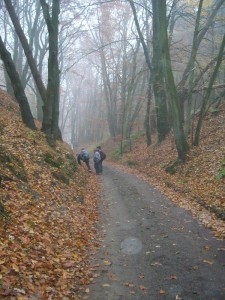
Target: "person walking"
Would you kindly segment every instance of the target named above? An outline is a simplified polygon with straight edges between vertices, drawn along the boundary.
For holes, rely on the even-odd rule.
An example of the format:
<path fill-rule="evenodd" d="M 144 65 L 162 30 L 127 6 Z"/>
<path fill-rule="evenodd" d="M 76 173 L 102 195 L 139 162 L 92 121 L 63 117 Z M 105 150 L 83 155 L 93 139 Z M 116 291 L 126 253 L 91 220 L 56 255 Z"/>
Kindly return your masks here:
<path fill-rule="evenodd" d="M 96 149 L 95 148 L 93 157 L 94 167 L 97 175 L 101 174 L 100 173 L 100 166 L 101 158 L 100 154 L 99 149 Z"/>
<path fill-rule="evenodd" d="M 90 160 L 88 151 L 84 148 L 82 148 L 81 153 L 78 154 L 77 159 L 79 165 L 81 165 L 81 161 L 85 162 L 86 165 L 88 170 L 89 170 L 89 172 L 91 171 L 90 164 L 89 165 L 89 160 Z"/>
<path fill-rule="evenodd" d="M 97 148 L 100 154 L 101 159 L 99 163 L 99 173 L 102 174 L 103 172 L 103 162 L 106 158 L 106 156 L 105 152 L 102 151 L 101 146 L 97 146 Z"/>

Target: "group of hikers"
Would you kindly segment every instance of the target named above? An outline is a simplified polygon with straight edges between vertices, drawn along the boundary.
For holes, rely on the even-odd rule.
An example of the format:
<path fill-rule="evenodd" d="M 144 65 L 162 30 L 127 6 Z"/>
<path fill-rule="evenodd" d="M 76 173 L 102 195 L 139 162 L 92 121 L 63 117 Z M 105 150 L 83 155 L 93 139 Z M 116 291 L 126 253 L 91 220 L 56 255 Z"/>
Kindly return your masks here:
<path fill-rule="evenodd" d="M 94 167 L 97 175 L 99 175 L 103 173 L 103 161 L 105 160 L 106 156 L 106 154 L 102 151 L 101 146 L 99 146 L 94 150 L 93 157 Z M 90 159 L 88 151 L 84 148 L 83 147 L 81 151 L 77 156 L 77 160 L 79 165 L 81 165 L 82 160 L 86 165 L 90 173 L 91 171 L 90 163 Z"/>

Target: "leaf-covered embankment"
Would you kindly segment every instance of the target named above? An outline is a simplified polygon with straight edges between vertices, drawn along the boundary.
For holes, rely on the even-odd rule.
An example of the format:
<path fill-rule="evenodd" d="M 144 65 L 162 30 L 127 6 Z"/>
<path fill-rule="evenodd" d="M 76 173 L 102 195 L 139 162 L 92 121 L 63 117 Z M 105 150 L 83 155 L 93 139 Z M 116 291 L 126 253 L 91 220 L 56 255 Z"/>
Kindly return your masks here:
<path fill-rule="evenodd" d="M 96 208 L 96 201 L 98 193 L 95 176 L 88 173 L 85 168 L 78 167 L 74 155 L 69 146 L 58 142 L 56 148 L 51 148 L 46 142 L 44 134 L 39 131 L 31 131 L 23 125 L 17 105 L 11 100 L 7 94 L 0 91 L 0 105 L 1 109 L 0 120 L 0 237 L 0 299 L 9 299 L 9 298 L 25 300 L 36 299 L 77 299 L 77 290 L 80 284 L 90 283 L 90 267 L 88 263 L 91 252 L 94 252 L 97 245 L 96 238 L 96 223 L 98 219 Z"/>
<path fill-rule="evenodd" d="M 200 220 L 203 224 L 212 229 L 215 235 L 220 238 L 225 238 L 225 142 L 225 131 L 224 127 L 225 121 L 225 106 L 223 105 L 217 110 L 208 113 L 204 120 L 200 144 L 198 147 L 192 146 L 188 154 L 186 163 L 171 167 L 176 160 L 177 154 L 173 138 L 170 134 L 166 140 L 159 145 L 157 143 L 156 136 L 153 137 L 153 144 L 147 148 L 145 137 L 140 137 L 132 143 L 132 150 L 130 153 L 128 148 L 125 149 L 126 152 L 119 161 L 111 158 L 118 163 L 118 162 L 131 171 L 138 174 L 155 186 L 163 193 L 179 205 L 192 212 L 193 215 Z M 104 149 L 109 153 L 118 146 L 118 142 L 109 141 L 104 145 Z"/>

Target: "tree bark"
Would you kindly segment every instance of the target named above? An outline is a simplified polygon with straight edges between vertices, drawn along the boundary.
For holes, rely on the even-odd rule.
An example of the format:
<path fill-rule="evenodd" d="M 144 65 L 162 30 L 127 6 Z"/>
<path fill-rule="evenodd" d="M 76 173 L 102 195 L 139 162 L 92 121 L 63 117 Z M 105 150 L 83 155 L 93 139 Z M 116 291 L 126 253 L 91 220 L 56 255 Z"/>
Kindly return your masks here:
<path fill-rule="evenodd" d="M 46 90 L 44 85 L 42 81 L 40 73 L 38 71 L 35 60 L 34 60 L 31 49 L 30 50 L 29 44 L 25 35 L 21 27 L 20 23 L 16 14 L 13 6 L 11 0 L 4 0 L 5 5 L 9 14 L 15 29 L 22 45 L 28 62 L 35 82 L 36 84 L 42 99 L 45 104 L 46 100 Z"/>
<path fill-rule="evenodd" d="M 147 94 L 147 105 L 146 109 L 145 124 L 146 130 L 147 146 L 150 146 L 152 144 L 151 133 L 151 124 L 150 115 L 152 95 L 151 89 L 152 85 L 152 79 L 150 74 L 149 78 Z"/>
<path fill-rule="evenodd" d="M 5 66 L 5 68 L 11 81 L 14 92 L 15 97 L 19 104 L 21 112 L 22 119 L 23 121 L 30 129 L 35 130 L 36 128 L 29 104 L 26 96 L 21 82 L 17 71 L 13 62 L 10 54 L 5 47 L 1 37 L 0 38 L 0 54 Z"/>
<path fill-rule="evenodd" d="M 181 112 L 178 95 L 174 79 L 172 70 L 171 59 L 169 50 L 169 46 L 167 30 L 166 13 L 166 0 L 161 0 L 160 3 L 156 0 L 152 0 L 153 7 L 157 9 L 159 13 L 158 15 L 161 16 L 160 21 L 161 30 L 160 31 L 161 37 L 160 41 L 162 49 L 162 56 L 165 75 L 167 90 L 169 94 L 169 98 L 170 108 L 172 113 L 173 127 L 173 131 L 176 147 L 178 154 L 178 160 L 184 161 L 189 148 L 184 132 L 182 122 Z M 157 11 L 153 11 L 153 15 L 154 13 Z"/>
<path fill-rule="evenodd" d="M 146 62 L 149 69 L 152 75 L 153 88 L 155 99 L 156 105 L 157 121 L 158 141 L 160 142 L 165 139 L 166 136 L 170 130 L 168 119 L 168 115 L 165 89 L 164 82 L 161 45 L 160 41 L 161 35 L 161 18 L 159 15 L 160 11 L 157 6 L 160 5 L 160 1 L 152 1 L 153 11 L 153 59 L 151 64 L 149 51 L 140 28 L 140 26 L 137 18 L 137 14 L 133 0 L 129 0 L 130 5 L 132 9 L 133 14 L 135 23 L 140 40 L 143 47 Z M 150 142 L 149 135 L 150 131 L 146 132 L 148 143 Z M 146 116 L 146 121 L 149 120 L 150 116 Z"/>
<path fill-rule="evenodd" d="M 59 22 L 60 4 L 60 0 L 54 0 L 52 4 L 52 17 L 50 16 L 49 7 L 45 0 L 40 0 L 45 20 L 47 25 L 49 36 L 49 47 L 48 70 L 48 75 L 47 96 L 47 100 L 44 104 L 43 110 L 44 114 L 42 128 L 44 132 L 51 135 L 53 139 L 62 139 L 60 130 L 58 125 L 59 117 L 59 95 L 60 73 L 58 59 L 58 30 Z"/>
<path fill-rule="evenodd" d="M 149 51 L 146 43 L 145 42 L 144 37 L 143 35 L 138 21 L 136 9 L 134 4 L 133 0 L 128 0 L 128 3 L 129 1 L 133 13 L 135 25 L 138 33 L 139 38 L 143 48 L 146 63 L 150 72 L 151 74 L 152 72 L 152 65 L 151 63 Z M 150 109 L 151 97 L 150 90 L 151 92 L 151 87 L 148 86 L 147 97 L 147 109 L 145 119 L 145 127 L 146 133 L 147 145 L 150 145 L 151 143 L 151 137 L 150 118 Z"/>
<path fill-rule="evenodd" d="M 156 105 L 157 121 L 158 140 L 159 142 L 163 141 L 170 130 L 168 119 L 167 98 L 165 89 L 166 89 L 165 77 L 164 68 L 164 57 L 165 55 L 163 47 L 166 41 L 165 28 L 167 29 L 167 21 L 166 16 L 163 12 L 163 7 L 161 2 L 165 1 L 158 1 L 152 0 L 153 18 L 153 58 L 152 62 L 153 66 L 153 70 L 152 74 L 153 80 L 153 87 Z"/>

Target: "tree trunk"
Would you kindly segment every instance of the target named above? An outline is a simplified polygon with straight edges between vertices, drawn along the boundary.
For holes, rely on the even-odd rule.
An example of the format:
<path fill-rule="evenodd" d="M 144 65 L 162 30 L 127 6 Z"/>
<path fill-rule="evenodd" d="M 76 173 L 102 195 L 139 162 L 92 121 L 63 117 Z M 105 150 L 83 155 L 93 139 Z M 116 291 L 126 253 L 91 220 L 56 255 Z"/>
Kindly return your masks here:
<path fill-rule="evenodd" d="M 35 82 L 38 88 L 40 94 L 42 98 L 43 102 L 46 102 L 46 90 L 43 83 L 40 75 L 37 68 L 36 63 L 32 55 L 26 36 L 25 36 L 12 4 L 11 0 L 4 0 L 5 5 L 9 14 L 15 29 L 22 45 L 28 62 L 33 76 Z"/>
<path fill-rule="evenodd" d="M 159 1 L 160 3 L 156 0 L 152 0 L 153 6 L 157 9 L 159 13 L 158 15 L 161 16 L 160 21 L 161 31 L 160 29 L 161 38 L 160 40 L 161 44 L 163 63 L 164 67 L 165 75 L 167 90 L 169 94 L 170 108 L 172 113 L 173 127 L 173 131 L 179 160 L 184 161 L 189 148 L 187 143 L 182 124 L 181 110 L 180 107 L 178 95 L 173 75 L 170 54 L 169 49 L 169 45 L 167 32 L 166 11 L 166 0 Z M 154 9 L 153 14 L 156 12 Z"/>
<path fill-rule="evenodd" d="M 108 76 L 106 64 L 106 60 L 103 51 L 103 49 L 100 49 L 100 53 L 103 81 L 103 86 L 106 104 L 107 106 L 107 119 L 110 135 L 112 137 L 116 137 L 117 133 L 117 116 L 115 106 L 113 102 L 113 96 L 109 78 Z"/>
<path fill-rule="evenodd" d="M 162 5 L 162 1 L 158 1 L 152 0 L 153 18 L 153 57 L 152 62 L 153 66 L 153 70 L 152 74 L 153 78 L 153 87 L 156 105 L 157 121 L 158 140 L 159 142 L 163 141 L 170 130 L 168 119 L 168 115 L 165 86 L 165 78 L 163 62 L 164 59 L 163 46 L 165 42 L 165 27 L 167 30 L 167 22 L 166 15 L 163 15 Z"/>
<path fill-rule="evenodd" d="M 15 96 L 14 93 L 11 81 L 5 68 L 4 66 L 4 76 L 6 84 L 6 89 L 7 91 L 12 97 Z"/>
<path fill-rule="evenodd" d="M 149 51 L 146 43 L 145 42 L 144 37 L 141 30 L 140 25 L 138 21 L 136 9 L 133 0 L 128 0 L 129 2 L 133 13 L 135 25 L 138 33 L 139 38 L 143 48 L 146 63 L 151 74 L 152 72 L 152 66 L 151 64 Z M 148 85 L 148 89 L 147 96 L 148 94 L 147 103 L 147 110 L 145 118 L 145 126 L 147 142 L 147 146 L 151 144 L 151 137 L 150 118 L 150 108 L 151 98 L 150 91 L 151 89 Z"/>
<path fill-rule="evenodd" d="M 49 12 L 49 7 L 45 1 L 46 0 L 40 0 L 42 7 L 45 20 L 47 25 L 49 36 L 49 47 L 48 70 L 48 77 L 47 96 L 47 100 L 44 104 L 43 110 L 44 114 L 42 128 L 44 132 L 51 135 L 53 139 L 61 139 L 61 133 L 58 125 L 59 117 L 59 89 L 60 79 L 59 75 L 60 73 L 58 61 L 58 33 L 60 6 L 60 0 L 54 0 L 52 4 L 52 18 Z"/>
<path fill-rule="evenodd" d="M 14 92 L 15 97 L 19 104 L 23 121 L 30 129 L 35 130 L 36 128 L 29 104 L 26 96 L 21 82 L 17 71 L 13 62 L 10 54 L 5 47 L 5 46 L 0 36 L 0 54 L 5 66 L 5 68 L 11 81 Z"/>
<path fill-rule="evenodd" d="M 222 42 L 220 48 L 216 65 L 212 75 L 207 89 L 206 94 L 203 100 L 203 102 L 199 116 L 199 117 L 195 134 L 194 145 L 196 146 L 199 144 L 200 134 L 202 126 L 203 119 L 206 111 L 206 109 L 208 102 L 212 89 L 212 87 L 216 79 L 217 74 L 222 61 L 223 54 L 225 46 L 225 34 L 224 34 Z"/>
<path fill-rule="evenodd" d="M 150 60 L 150 55 L 142 33 L 140 27 L 137 17 L 137 14 L 133 0 L 129 0 L 130 5 L 134 16 L 134 20 L 138 33 L 144 52 L 146 62 L 149 69 L 152 74 L 153 82 L 153 87 L 156 104 L 157 120 L 158 141 L 160 142 L 165 139 L 166 136 L 170 129 L 168 121 L 168 114 L 167 109 L 166 96 L 164 82 L 163 70 L 162 61 L 162 53 L 160 48 L 161 46 L 160 41 L 161 31 L 160 27 L 161 18 L 159 15 L 160 11 L 157 6 L 160 5 L 159 1 L 152 1 L 153 11 L 153 55 L 152 66 Z M 151 132 L 148 132 L 147 135 Z M 149 143 L 149 137 L 148 140 Z"/>
<path fill-rule="evenodd" d="M 200 0 L 199 3 L 194 32 L 192 48 L 191 54 L 189 62 L 188 75 L 188 86 L 187 99 L 188 107 L 187 105 L 186 122 L 186 134 L 187 136 L 190 132 L 191 126 L 191 122 L 192 102 L 192 93 L 194 77 L 195 69 L 195 65 L 198 47 L 198 39 L 200 22 L 201 14 L 202 10 L 203 0 Z"/>
<path fill-rule="evenodd" d="M 150 146 L 152 144 L 151 135 L 151 122 L 150 118 L 151 104 L 152 93 L 151 90 L 151 76 L 149 76 L 148 90 L 147 93 L 147 106 L 146 111 L 145 122 L 146 132 L 147 146 Z"/>

